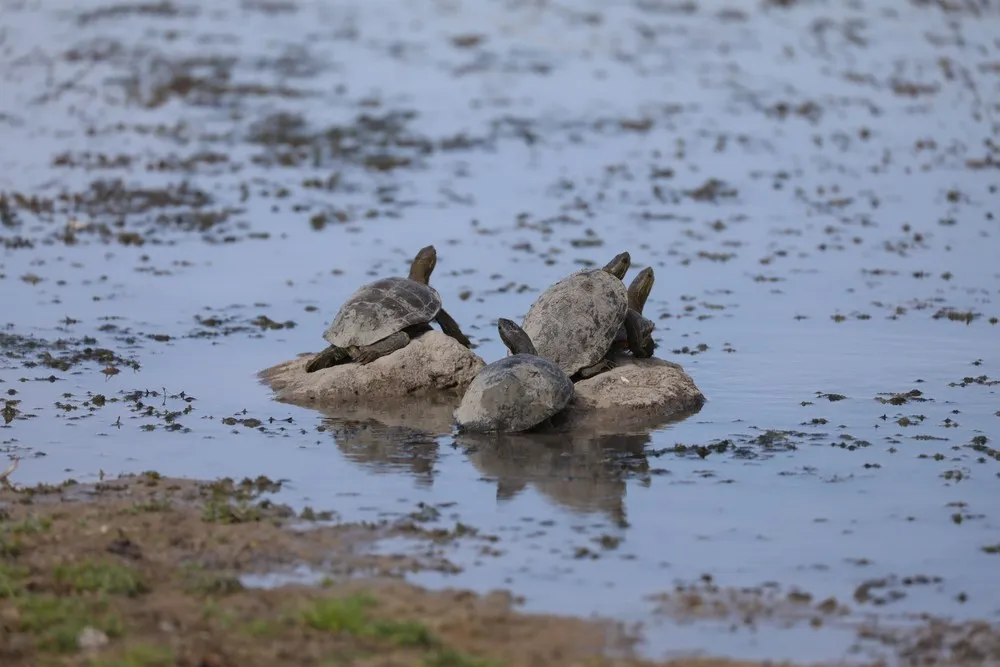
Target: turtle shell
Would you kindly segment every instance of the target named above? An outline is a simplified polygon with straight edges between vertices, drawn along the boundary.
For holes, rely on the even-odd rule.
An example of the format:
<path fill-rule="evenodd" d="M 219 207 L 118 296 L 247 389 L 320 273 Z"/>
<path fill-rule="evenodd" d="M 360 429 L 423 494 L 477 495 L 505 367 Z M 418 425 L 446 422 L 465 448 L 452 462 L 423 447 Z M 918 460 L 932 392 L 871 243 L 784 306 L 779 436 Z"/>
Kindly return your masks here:
<path fill-rule="evenodd" d="M 342 306 L 333 321 L 324 333 L 324 338 L 332 344 L 341 347 L 370 345 L 411 326 L 429 323 L 437 314 L 441 307 L 441 300 L 437 291 L 425 284 L 403 277 L 388 277 L 362 286 L 351 295 Z"/>
<path fill-rule="evenodd" d="M 477 432 L 515 432 L 530 429 L 561 411 L 568 405 L 574 394 L 574 385 L 567 375 L 554 363 L 534 355 L 519 354 L 503 358 L 484 367 L 469 385 L 455 414 L 456 421 L 463 430 Z"/>
<path fill-rule="evenodd" d="M 628 307 L 627 289 L 621 280 L 601 269 L 589 269 L 573 273 L 550 287 L 534 302 L 521 325 L 534 344 L 538 355 L 555 363 L 568 375 L 572 376 L 581 369 L 600 361 L 609 350 L 624 322 Z"/>

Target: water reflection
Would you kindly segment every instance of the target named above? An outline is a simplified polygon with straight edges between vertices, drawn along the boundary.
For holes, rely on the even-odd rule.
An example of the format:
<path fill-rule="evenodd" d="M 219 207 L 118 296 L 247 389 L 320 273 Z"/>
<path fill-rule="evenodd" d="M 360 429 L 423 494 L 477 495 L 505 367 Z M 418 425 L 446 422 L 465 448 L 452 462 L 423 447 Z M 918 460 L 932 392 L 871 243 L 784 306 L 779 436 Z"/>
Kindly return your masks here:
<path fill-rule="evenodd" d="M 633 475 L 648 484 L 648 464 L 643 450 L 650 439 L 648 434 L 597 437 L 565 433 L 527 435 L 523 434 L 497 435 L 489 441 L 460 436 L 455 443 L 464 448 L 469 461 L 485 476 L 495 479 L 497 502 L 513 499 L 530 484 L 552 501 L 578 512 L 604 514 L 621 527 L 627 525 L 624 497 L 627 477 Z"/>
<path fill-rule="evenodd" d="M 636 426 L 633 421 L 620 421 L 606 415 L 568 411 L 549 428 L 533 432 L 513 434 L 457 434 L 452 442 L 482 474 L 495 480 L 497 501 L 510 500 L 520 493 L 530 484 L 557 504 L 582 513 L 602 513 L 621 526 L 627 526 L 624 498 L 627 478 L 649 485 L 649 467 L 645 451 L 655 432 L 699 412 L 694 410 Z M 439 438 L 453 433 L 453 413 L 458 399 L 451 396 L 434 397 L 325 408 L 322 428 L 331 435 L 346 459 L 376 473 L 403 473 L 412 475 L 419 487 L 432 487 L 440 449 Z"/>
<path fill-rule="evenodd" d="M 429 399 L 418 399 L 383 401 L 376 405 L 357 404 L 348 406 L 321 408 L 321 412 L 325 415 L 322 426 L 333 438 L 338 448 L 348 460 L 378 473 L 407 473 L 413 476 L 418 486 L 432 487 L 439 447 L 438 438 L 451 432 L 452 425 L 452 412 L 457 404 L 457 397 L 443 396 Z"/>
<path fill-rule="evenodd" d="M 646 448 L 656 431 L 696 414 L 698 409 L 649 423 L 639 428 L 622 428 L 621 424 L 601 414 L 582 415 L 570 413 L 556 429 L 546 432 L 510 434 L 460 434 L 455 437 L 455 445 L 463 449 L 469 461 L 485 476 L 495 479 L 497 502 L 513 499 L 529 485 L 557 504 L 581 513 L 601 513 L 621 527 L 628 527 L 625 502 L 626 482 L 631 478 L 644 485 L 651 483 Z"/>

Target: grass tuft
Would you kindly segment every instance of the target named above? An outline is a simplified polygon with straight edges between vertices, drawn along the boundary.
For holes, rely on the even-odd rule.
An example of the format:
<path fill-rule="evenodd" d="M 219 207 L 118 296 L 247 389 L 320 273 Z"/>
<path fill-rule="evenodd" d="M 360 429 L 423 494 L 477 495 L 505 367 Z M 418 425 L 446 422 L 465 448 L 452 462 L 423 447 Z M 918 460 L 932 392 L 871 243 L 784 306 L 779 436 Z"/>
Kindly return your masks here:
<path fill-rule="evenodd" d="M 491 660 L 471 656 L 451 650 L 437 651 L 423 658 L 420 663 L 420 667 L 501 667 L 501 663 Z"/>
<path fill-rule="evenodd" d="M 118 657 L 111 657 L 90 660 L 88 667 L 172 667 L 175 663 L 175 658 L 172 650 L 166 647 L 151 645 L 137 645 L 128 649 Z"/>
<path fill-rule="evenodd" d="M 79 637 L 84 628 L 91 627 L 102 631 L 110 637 L 120 636 L 123 629 L 122 621 L 116 616 L 107 613 L 105 603 L 92 604 L 81 598 L 58 597 L 47 595 L 34 595 L 17 599 L 16 606 L 19 614 L 18 623 L 20 631 L 34 635 L 37 645 L 40 649 L 62 652 L 71 652 L 77 650 Z"/>
<path fill-rule="evenodd" d="M 343 598 L 326 598 L 316 601 L 303 612 L 302 619 L 308 626 L 320 631 L 387 640 L 399 646 L 415 646 L 430 647 L 437 644 L 437 640 L 425 625 L 416 621 L 376 619 L 370 619 L 367 611 L 376 605 L 375 599 L 365 595 L 353 595 Z"/>
<path fill-rule="evenodd" d="M 67 588 L 73 592 L 99 592 L 107 594 L 133 597 L 148 591 L 148 586 L 129 568 L 115 564 L 86 561 L 82 563 L 65 564 L 56 566 L 53 573 L 56 584 Z"/>
<path fill-rule="evenodd" d="M 10 565 L 0 562 L 0 599 L 16 597 L 24 592 L 25 585 L 24 582 L 30 572 L 26 568 L 16 565 Z"/>

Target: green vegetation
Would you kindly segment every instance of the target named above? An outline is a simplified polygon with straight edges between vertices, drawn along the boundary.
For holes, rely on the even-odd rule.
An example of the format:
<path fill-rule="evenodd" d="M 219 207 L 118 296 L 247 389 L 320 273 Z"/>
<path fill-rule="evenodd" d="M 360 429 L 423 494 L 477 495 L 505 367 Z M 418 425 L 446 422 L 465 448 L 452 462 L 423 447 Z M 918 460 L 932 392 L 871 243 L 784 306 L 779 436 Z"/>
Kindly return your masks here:
<path fill-rule="evenodd" d="M 259 477 L 255 480 L 245 479 L 238 483 L 226 478 L 206 485 L 202 492 L 208 496 L 203 507 L 202 518 L 206 523 L 235 524 L 261 521 L 266 510 L 274 507 L 270 500 L 265 499 L 255 502 L 263 493 L 272 493 L 280 489 L 281 483 L 272 481 L 265 477 Z"/>
<path fill-rule="evenodd" d="M 16 600 L 16 605 L 19 615 L 18 625 L 20 631 L 34 634 L 38 648 L 60 652 L 68 652 L 77 650 L 80 633 L 87 627 L 102 631 L 109 637 L 117 637 L 122 634 L 123 626 L 121 619 L 107 611 L 107 603 L 102 601 L 92 602 L 78 597 L 59 597 L 48 595 L 30 595 Z"/>
<path fill-rule="evenodd" d="M 22 537 L 48 532 L 52 525 L 52 519 L 48 517 L 38 517 L 33 514 L 15 522 L 0 521 L 0 558 L 17 558 L 23 551 Z"/>
<path fill-rule="evenodd" d="M 89 663 L 89 667 L 169 667 L 175 664 L 174 654 L 169 648 L 153 645 L 138 645 L 128 649 L 119 657 L 95 659 Z"/>
<path fill-rule="evenodd" d="M 24 589 L 24 585 L 23 580 L 27 577 L 29 573 L 27 569 L 23 567 L 15 565 L 10 565 L 0 562 L 0 599 L 15 597 L 21 594 Z"/>
<path fill-rule="evenodd" d="M 22 543 L 19 539 L 10 537 L 0 532 L 0 558 L 17 558 L 23 551 L 23 547 Z"/>
<path fill-rule="evenodd" d="M 229 495 L 222 491 L 213 488 L 211 497 L 205 504 L 202 511 L 202 520 L 209 523 L 234 524 L 260 521 L 262 513 L 260 507 L 245 499 L 238 500 L 235 504 L 230 501 Z"/>
<path fill-rule="evenodd" d="M 133 597 L 149 590 L 146 584 L 130 569 L 123 566 L 107 563 L 96 563 L 87 561 L 82 563 L 59 565 L 55 567 L 53 574 L 57 586 L 66 587 L 71 592 L 99 592 L 112 595 L 122 595 Z"/>
<path fill-rule="evenodd" d="M 470 656 L 450 650 L 443 650 L 424 657 L 420 663 L 420 667 L 501 667 L 501 663 L 486 659 Z"/>
<path fill-rule="evenodd" d="M 401 621 L 369 618 L 368 611 L 377 604 L 372 597 L 361 595 L 353 595 L 343 598 L 325 598 L 312 603 L 302 614 L 302 620 L 309 626 L 318 630 L 334 633 L 340 633 L 358 637 L 368 637 L 388 640 L 399 646 L 417 646 L 430 647 L 438 644 L 437 640 L 423 624 L 413 621 Z"/>
<path fill-rule="evenodd" d="M 195 564 L 184 567 L 181 572 L 182 585 L 185 591 L 190 594 L 208 596 L 226 596 L 240 591 L 244 588 L 238 577 L 230 574 L 208 571 L 199 565 Z"/>
<path fill-rule="evenodd" d="M 52 525 L 52 519 L 48 517 L 44 517 L 40 518 L 34 515 L 32 515 L 18 522 L 4 526 L 3 530 L 12 534 L 30 534 L 43 533 L 49 531 Z"/>
<path fill-rule="evenodd" d="M 134 514 L 164 512 L 171 508 L 168 500 L 154 499 L 141 502 L 134 502 L 131 507 L 123 511 L 123 513 Z"/>

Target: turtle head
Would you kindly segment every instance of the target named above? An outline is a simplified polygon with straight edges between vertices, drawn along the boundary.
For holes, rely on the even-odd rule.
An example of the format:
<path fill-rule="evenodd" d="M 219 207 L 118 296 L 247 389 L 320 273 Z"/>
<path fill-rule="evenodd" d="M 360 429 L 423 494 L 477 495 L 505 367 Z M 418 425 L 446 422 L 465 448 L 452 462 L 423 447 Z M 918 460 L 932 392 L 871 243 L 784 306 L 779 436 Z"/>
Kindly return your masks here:
<path fill-rule="evenodd" d="M 633 279 L 628 288 L 628 298 L 629 308 L 634 309 L 641 314 L 653 286 L 654 280 L 654 273 L 652 267 L 646 267 Z"/>
<path fill-rule="evenodd" d="M 497 327 L 501 339 L 512 354 L 522 354 L 537 355 L 535 347 L 527 334 L 521 327 L 511 320 L 503 318 L 499 318 Z"/>
<path fill-rule="evenodd" d="M 604 270 L 619 279 L 623 279 L 629 268 L 631 263 L 631 259 L 630 254 L 626 251 L 615 256 L 608 264 L 603 267 Z"/>
<path fill-rule="evenodd" d="M 437 256 L 435 247 L 432 244 L 421 249 L 417 254 L 412 262 L 408 279 L 425 284 L 429 284 L 430 277 L 436 265 Z"/>

